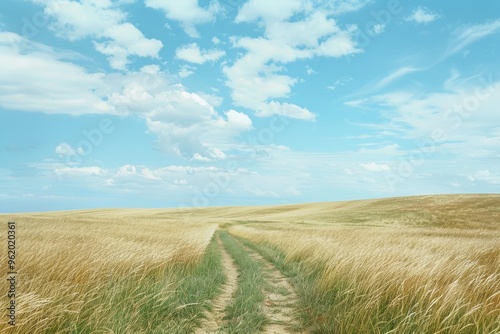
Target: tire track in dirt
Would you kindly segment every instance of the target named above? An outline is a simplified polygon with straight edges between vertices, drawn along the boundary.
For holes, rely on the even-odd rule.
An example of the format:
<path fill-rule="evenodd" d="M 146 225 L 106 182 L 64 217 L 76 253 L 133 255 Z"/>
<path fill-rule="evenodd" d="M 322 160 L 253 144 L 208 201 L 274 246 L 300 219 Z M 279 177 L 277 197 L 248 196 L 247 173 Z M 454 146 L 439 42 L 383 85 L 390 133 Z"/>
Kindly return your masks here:
<path fill-rule="evenodd" d="M 206 311 L 205 318 L 199 328 L 196 329 L 194 333 L 197 334 L 222 333 L 221 329 L 224 322 L 223 318 L 225 314 L 224 310 L 232 299 L 238 284 L 238 270 L 231 257 L 225 249 L 219 237 L 218 236 L 217 243 L 221 253 L 223 270 L 227 279 L 222 288 L 222 292 L 213 302 L 211 311 Z"/>
<path fill-rule="evenodd" d="M 283 274 L 270 262 L 257 252 L 244 245 L 244 247 L 252 258 L 262 263 L 265 270 L 268 286 L 264 292 L 265 298 L 263 307 L 265 315 L 269 319 L 270 323 L 265 326 L 261 333 L 268 334 L 282 334 L 295 333 L 306 334 L 295 329 L 301 327 L 293 315 L 295 307 L 298 297 L 294 289 Z"/>

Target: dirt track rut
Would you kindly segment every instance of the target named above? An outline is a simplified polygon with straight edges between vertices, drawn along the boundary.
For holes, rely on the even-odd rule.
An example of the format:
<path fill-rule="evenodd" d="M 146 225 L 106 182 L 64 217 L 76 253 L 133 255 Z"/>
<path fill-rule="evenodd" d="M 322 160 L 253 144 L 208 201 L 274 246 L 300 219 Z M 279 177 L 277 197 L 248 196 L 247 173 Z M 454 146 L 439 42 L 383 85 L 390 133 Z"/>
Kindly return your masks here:
<path fill-rule="evenodd" d="M 265 269 L 268 286 L 265 291 L 264 312 L 270 323 L 266 325 L 261 333 L 269 334 L 300 333 L 292 329 L 299 327 L 297 322 L 293 316 L 294 306 L 298 298 L 293 288 L 286 278 L 277 268 L 258 253 L 246 247 L 247 250 L 252 257 L 263 264 Z"/>
<path fill-rule="evenodd" d="M 214 300 L 211 311 L 206 313 L 206 317 L 199 328 L 195 332 L 195 334 L 222 333 L 220 330 L 224 322 L 223 318 L 225 314 L 224 310 L 232 299 L 233 294 L 237 287 L 238 275 L 238 271 L 231 257 L 224 248 L 220 239 L 218 238 L 217 242 L 221 252 L 223 269 L 227 279 L 222 289 L 222 293 Z"/>
<path fill-rule="evenodd" d="M 260 333 L 267 334 L 271 334 L 306 333 L 295 331 L 299 326 L 293 315 L 294 310 L 294 306 L 297 301 L 297 296 L 293 288 L 283 274 L 272 264 L 255 251 L 245 246 L 245 250 L 249 253 L 251 257 L 262 264 L 265 272 L 267 286 L 264 292 L 265 296 L 263 307 L 264 314 L 268 318 L 269 322 Z M 230 304 L 238 284 L 238 278 L 239 272 L 233 260 L 224 247 L 219 237 L 217 241 L 222 257 L 222 263 L 227 280 L 222 289 L 222 293 L 214 300 L 211 312 L 206 312 L 205 317 L 200 327 L 194 332 L 195 334 L 224 333 L 222 329 L 224 325 L 225 308 Z"/>

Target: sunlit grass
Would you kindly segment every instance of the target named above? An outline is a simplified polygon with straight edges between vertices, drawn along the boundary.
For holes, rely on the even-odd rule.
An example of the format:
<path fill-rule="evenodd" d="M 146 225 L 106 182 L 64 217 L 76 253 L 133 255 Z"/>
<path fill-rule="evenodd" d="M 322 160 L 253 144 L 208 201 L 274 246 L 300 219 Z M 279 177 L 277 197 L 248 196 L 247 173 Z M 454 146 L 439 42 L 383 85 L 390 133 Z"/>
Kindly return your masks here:
<path fill-rule="evenodd" d="M 231 227 L 230 232 L 262 246 L 261 251 L 278 252 L 274 260 L 283 264 L 283 270 L 298 273 L 295 282 L 300 297 L 304 324 L 315 333 L 497 333 L 500 327 L 500 221 L 479 223 L 474 227 L 473 223 L 456 225 L 442 221 L 434 225 L 422 224 L 409 220 L 384 224 L 388 216 L 397 214 L 393 211 L 399 209 L 399 215 L 405 216 L 404 207 L 394 207 L 387 213 L 387 203 L 383 207 L 366 214 L 365 219 L 357 226 L 351 222 L 326 224 L 256 223 Z M 435 205 L 422 210 L 422 216 L 430 215 L 439 207 Z M 470 221 L 476 220 L 474 207 L 460 209 L 469 211 Z M 498 213 L 498 206 L 490 206 L 490 216 Z M 488 215 L 488 209 L 482 208 L 481 214 Z M 421 218 L 414 218 L 421 223 Z"/>
<path fill-rule="evenodd" d="M 140 216 L 141 211 L 111 211 L 76 212 L 30 215 L 21 215 L 11 218 L 17 220 L 18 264 L 17 333 L 92 333 L 96 332 L 137 333 L 182 333 L 193 327 L 224 279 L 220 265 L 220 256 L 215 245 L 205 252 L 216 228 L 215 224 L 157 219 L 152 215 L 144 217 Z M 9 329 L 2 321 L 2 332 Z"/>
<path fill-rule="evenodd" d="M 36 214 L 1 215 L 3 221 L 16 221 L 18 287 L 16 333 L 189 333 L 199 325 L 204 310 L 209 309 L 224 280 L 219 250 L 213 239 L 214 231 L 219 227 L 247 240 L 291 279 L 299 297 L 297 313 L 304 327 L 314 333 L 497 333 L 500 326 L 500 195 L 461 195 L 413 197 L 377 200 L 266 207 L 231 207 L 179 210 L 93 210 Z M 240 248 L 222 233 L 239 267 L 250 267 Z M 0 333 L 13 332 L 3 320 L 0 324 Z M 0 305 L 7 305 L 6 292 L 0 295 Z M 254 292 L 248 291 L 241 295 L 254 298 Z M 3 280 L 2 291 L 7 291 L 7 281 Z M 5 265 L 7 251 L 1 255 Z M 0 316 L 6 319 L 6 307 Z M 245 305 L 233 300 L 234 305 Z"/>

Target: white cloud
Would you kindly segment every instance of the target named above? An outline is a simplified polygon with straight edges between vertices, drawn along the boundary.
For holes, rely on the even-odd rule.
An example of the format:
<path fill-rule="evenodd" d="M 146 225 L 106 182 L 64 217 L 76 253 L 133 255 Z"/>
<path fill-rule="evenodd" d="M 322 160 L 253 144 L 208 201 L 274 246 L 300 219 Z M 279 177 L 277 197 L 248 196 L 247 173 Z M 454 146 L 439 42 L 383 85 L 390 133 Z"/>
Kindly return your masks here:
<path fill-rule="evenodd" d="M 373 89 L 376 90 L 380 89 L 386 86 L 396 80 L 406 75 L 414 72 L 421 71 L 420 69 L 410 66 L 407 66 L 400 68 L 380 80 L 375 84 Z"/>
<path fill-rule="evenodd" d="M 224 67 L 223 70 L 227 77 L 226 85 L 232 89 L 232 98 L 236 105 L 241 106 L 255 110 L 259 108 L 264 101 L 273 98 L 282 98 L 287 97 L 291 90 L 291 86 L 293 86 L 297 81 L 289 76 L 273 73 L 273 68 L 270 66 L 255 64 L 253 54 L 240 59 L 231 67 Z"/>
<path fill-rule="evenodd" d="M 306 69 L 306 73 L 309 75 L 317 74 L 318 72 L 314 70 L 309 66 L 307 64 Z"/>
<path fill-rule="evenodd" d="M 106 32 L 106 37 L 110 37 L 112 41 L 100 43 L 96 42 L 94 43 L 96 50 L 108 56 L 108 59 L 112 68 L 119 69 L 125 69 L 129 62 L 128 57 L 131 55 L 142 57 L 147 57 L 158 58 L 158 54 L 163 45 L 161 41 L 154 39 L 146 39 L 142 33 L 135 27 L 129 23 L 125 23 L 110 28 Z"/>
<path fill-rule="evenodd" d="M 321 42 L 314 54 L 320 56 L 331 57 L 338 58 L 344 56 L 361 52 L 361 50 L 357 48 L 352 36 L 355 30 L 354 28 L 350 28 L 344 31 L 340 31 L 336 34 L 329 37 L 325 42 Z"/>
<path fill-rule="evenodd" d="M 219 59 L 226 54 L 224 51 L 215 49 L 211 50 L 200 50 L 199 46 L 195 42 L 187 45 L 182 46 L 176 49 L 176 57 L 189 62 L 198 64 L 202 64 L 208 61 L 215 61 Z"/>
<path fill-rule="evenodd" d="M 230 124 L 236 128 L 244 130 L 248 130 L 252 128 L 252 122 L 251 120 L 246 114 L 238 112 L 234 110 L 229 110 L 229 111 L 225 113 L 227 118 L 227 123 Z"/>
<path fill-rule="evenodd" d="M 334 81 L 332 85 L 327 86 L 327 89 L 331 90 L 335 90 L 338 87 L 344 86 L 346 85 L 354 79 L 351 77 L 340 77 Z"/>
<path fill-rule="evenodd" d="M 381 23 L 377 23 L 379 24 L 375 24 L 372 29 L 372 33 L 376 35 L 383 33 L 385 30 L 386 25 Z"/>
<path fill-rule="evenodd" d="M 66 143 L 62 143 L 58 145 L 55 150 L 56 153 L 62 156 L 72 155 L 76 154 L 76 151 L 68 144 Z"/>
<path fill-rule="evenodd" d="M 203 162 L 207 162 L 211 160 L 207 157 L 203 156 L 198 153 L 194 153 L 191 159 L 193 161 Z"/>
<path fill-rule="evenodd" d="M 342 14 L 357 11 L 368 5 L 372 3 L 372 0 L 333 0 L 335 1 L 327 0 L 321 1 L 327 9 L 331 10 L 332 13 L 337 14 Z"/>
<path fill-rule="evenodd" d="M 75 115 L 104 113 L 108 114 L 135 115 L 145 120 L 150 132 L 157 135 L 160 147 L 167 151 L 190 159 L 194 153 L 213 159 L 223 158 L 222 147 L 243 132 L 251 129 L 251 121 L 246 114 L 232 110 L 225 113 L 216 111 L 214 105 L 220 105 L 220 98 L 206 94 L 189 92 L 183 85 L 170 83 L 165 73 L 161 72 L 157 65 L 148 65 L 135 72 L 121 73 L 88 73 L 81 67 L 63 59 L 64 55 L 45 46 L 32 43 L 17 34 L 0 32 L 0 61 L 11 66 L 0 66 L 0 106 L 7 109 L 44 112 L 48 114 L 70 114 Z M 59 154 L 70 152 L 69 148 L 63 145 L 57 149 Z"/>
<path fill-rule="evenodd" d="M 378 164 L 374 162 L 372 162 L 368 163 L 360 164 L 360 168 L 361 167 L 366 170 L 372 172 L 386 172 L 391 170 L 390 166 L 389 166 L 386 164 Z"/>
<path fill-rule="evenodd" d="M 199 37 L 199 33 L 196 29 L 196 25 L 212 22 L 215 20 L 216 16 L 222 9 L 217 1 L 211 2 L 208 8 L 204 8 L 200 7 L 197 0 L 184 0 L 180 1 L 172 0 L 146 0 L 145 2 L 146 6 L 154 9 L 161 10 L 169 20 L 178 21 L 189 36 L 195 38 Z"/>
<path fill-rule="evenodd" d="M 442 17 L 438 14 L 433 12 L 423 7 L 419 7 L 413 11 L 412 15 L 409 16 L 404 19 L 407 21 L 413 21 L 417 23 L 428 23 L 436 20 Z"/>
<path fill-rule="evenodd" d="M 246 49 L 246 53 L 234 63 L 223 67 L 223 71 L 227 78 L 226 84 L 232 91 L 232 98 L 235 104 L 254 110 L 257 116 L 270 116 L 275 114 L 288 115 L 293 115 L 297 118 L 310 120 L 314 119 L 313 114 L 305 108 L 299 107 L 293 104 L 279 104 L 273 100 L 279 98 L 287 98 L 293 85 L 297 82 L 295 78 L 282 74 L 286 64 L 302 59 L 308 59 L 320 56 L 337 58 L 359 52 L 352 37 L 356 30 L 354 25 L 342 30 L 331 16 L 325 4 L 299 0 L 283 2 L 276 2 L 257 0 L 251 0 L 244 5 L 239 12 L 235 22 L 256 22 L 264 28 L 264 36 L 255 38 L 245 37 L 231 39 L 234 47 Z M 300 19 L 295 19 L 293 15 L 300 14 Z"/>
<path fill-rule="evenodd" d="M 432 92 L 425 94 L 406 91 L 397 91 L 376 96 L 361 103 L 377 110 L 388 120 L 385 124 L 377 124 L 374 128 L 381 132 L 388 131 L 399 138 L 414 140 L 418 143 L 424 142 L 434 154 L 438 152 L 476 159 L 490 157 L 500 148 L 500 133 L 498 129 L 498 111 L 500 107 L 500 95 L 495 92 L 500 92 L 500 82 L 494 82 L 492 78 L 476 77 L 465 80 L 459 80 L 454 73 L 452 83 L 448 79 L 444 84 L 445 91 Z"/>
<path fill-rule="evenodd" d="M 107 174 L 106 170 L 103 169 L 99 167 L 65 167 L 57 168 L 54 170 L 55 174 L 62 176 L 64 175 L 75 176 L 101 176 Z"/>
<path fill-rule="evenodd" d="M 144 194 L 144 189 L 147 185 L 148 197 L 165 199 L 166 192 L 174 191 L 176 200 L 183 201 L 188 206 L 196 206 L 213 204 L 220 200 L 219 196 L 237 196 L 243 198 L 248 198 L 249 193 L 264 197 L 271 197 L 284 199 L 302 196 L 302 186 L 310 177 L 304 173 L 299 173 L 291 175 L 281 172 L 271 172 L 266 175 L 262 175 L 254 170 L 236 166 L 234 168 L 209 166 L 202 167 L 180 166 L 172 165 L 159 168 L 153 168 L 146 166 L 138 166 L 128 165 L 115 169 L 104 169 L 97 167 L 58 170 L 57 173 L 63 174 L 67 181 L 77 182 L 87 175 L 93 179 L 84 178 L 88 180 L 81 187 L 89 190 L 102 191 L 102 185 L 112 187 L 113 194 L 118 196 L 123 193 L 130 194 Z M 135 173 L 122 174 L 124 168 Z M 207 190 L 214 191 L 213 187 L 217 187 L 215 195 Z"/>
<path fill-rule="evenodd" d="M 269 117 L 275 115 L 279 115 L 297 119 L 306 120 L 315 120 L 315 115 L 305 108 L 302 108 L 294 104 L 287 103 L 283 103 L 272 101 L 268 103 L 263 103 L 256 113 L 256 116 L 263 117 Z"/>
<path fill-rule="evenodd" d="M 37 111 L 49 113 L 61 113 L 77 115 L 86 114 L 115 113 L 105 101 L 108 87 L 103 81 L 104 73 L 89 73 L 81 67 L 65 60 L 68 55 L 63 52 L 58 52 L 44 45 L 31 42 L 17 34 L 8 32 L 0 32 L 0 62 L 9 66 L 0 66 L 0 106 L 7 109 L 29 111 Z"/>
<path fill-rule="evenodd" d="M 500 32 L 500 19 L 496 20 L 491 22 L 481 24 L 471 25 L 458 29 L 455 33 L 453 38 L 447 51 L 445 57 L 457 53 L 478 40 L 488 36 Z"/>
<path fill-rule="evenodd" d="M 135 166 L 127 164 L 119 168 L 118 173 L 117 171 L 117 176 L 126 176 L 135 175 L 137 174 L 137 170 Z"/>
<path fill-rule="evenodd" d="M 188 65 L 184 65 L 182 66 L 181 66 L 178 74 L 180 78 L 185 78 L 193 74 L 194 74 L 193 68 L 194 70 L 194 68 Z"/>
<path fill-rule="evenodd" d="M 320 10 L 327 12 L 332 15 L 337 15 L 349 12 L 357 11 L 371 2 L 371 0 L 311 0 L 278 0 L 274 1 L 258 0 L 249 0 L 241 7 L 236 18 L 236 22 L 249 22 L 260 19 L 266 22 L 273 22 L 285 20 L 302 11 L 307 10 L 313 11 Z"/>
<path fill-rule="evenodd" d="M 250 22 L 260 18 L 264 19 L 266 21 L 280 21 L 285 20 L 304 7 L 304 1 L 300 0 L 275 1 L 259 0 L 250 0 L 241 7 L 235 20 L 237 23 L 242 22 Z"/>
<path fill-rule="evenodd" d="M 124 70 L 129 62 L 129 56 L 150 57 L 157 58 L 160 50 L 163 46 L 162 42 L 156 39 L 147 39 L 142 32 L 133 25 L 126 21 L 127 17 L 126 13 L 115 7 L 111 1 L 105 0 L 101 1 L 89 0 L 84 0 L 80 2 L 68 0 L 32 0 L 36 3 L 44 7 L 45 14 L 55 19 L 51 27 L 59 36 L 73 41 L 89 37 L 93 39 L 96 50 L 108 56 L 110 66 L 116 69 Z"/>
<path fill-rule="evenodd" d="M 496 185 L 500 184 L 500 175 L 498 174 L 492 173 L 491 171 L 487 170 L 476 171 L 472 176 L 469 176 L 469 180 L 474 182 L 477 181 L 484 182 L 489 184 Z"/>
<path fill-rule="evenodd" d="M 114 92 L 109 98 L 109 104 L 122 113 L 133 113 L 145 119 L 149 132 L 157 135 L 159 148 L 164 151 L 191 159 L 195 153 L 209 159 L 220 159 L 224 157 L 221 146 L 226 146 L 229 141 L 243 132 L 251 129 L 252 123 L 248 115 L 232 110 L 219 114 L 215 109 L 213 103 L 218 103 L 219 99 L 208 95 L 189 92 L 181 85 L 169 85 L 161 72 L 142 80 L 125 77 L 117 78 L 123 87 L 121 91 Z M 147 85 L 148 82 L 157 83 Z"/>
<path fill-rule="evenodd" d="M 351 107 L 359 108 L 363 108 L 363 105 L 369 100 L 365 98 L 362 99 L 360 99 L 348 101 L 343 104 L 350 106 Z"/>
<path fill-rule="evenodd" d="M 141 174 L 145 179 L 152 180 L 161 180 L 161 178 L 152 170 L 148 168 L 144 168 L 141 170 Z"/>

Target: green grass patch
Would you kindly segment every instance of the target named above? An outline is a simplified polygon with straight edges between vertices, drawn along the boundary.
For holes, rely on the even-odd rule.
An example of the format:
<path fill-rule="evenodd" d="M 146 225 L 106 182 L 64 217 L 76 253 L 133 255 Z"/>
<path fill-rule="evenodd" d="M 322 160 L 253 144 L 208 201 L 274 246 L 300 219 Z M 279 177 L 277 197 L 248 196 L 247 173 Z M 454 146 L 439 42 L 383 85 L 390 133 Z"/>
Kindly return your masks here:
<path fill-rule="evenodd" d="M 233 299 L 226 309 L 226 318 L 227 322 L 223 330 L 228 333 L 255 333 L 262 329 L 266 322 L 266 318 L 264 314 L 262 305 L 264 300 L 264 296 L 263 291 L 265 283 L 265 279 L 262 264 L 252 258 L 240 243 L 237 241 L 226 232 L 222 231 L 220 236 L 224 246 L 233 259 L 239 270 L 240 274 L 240 279 Z"/>

